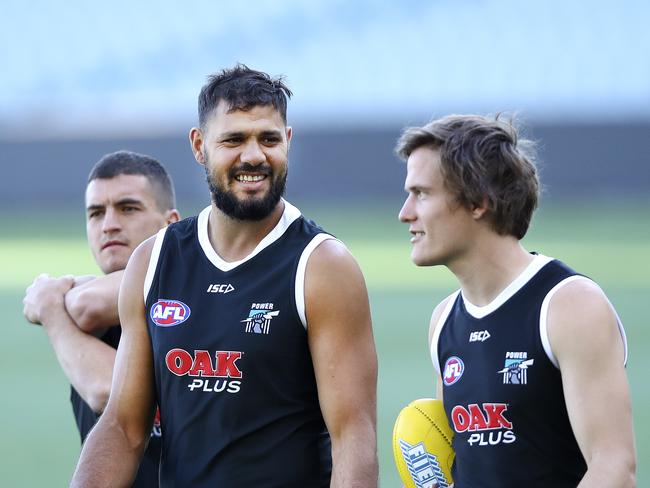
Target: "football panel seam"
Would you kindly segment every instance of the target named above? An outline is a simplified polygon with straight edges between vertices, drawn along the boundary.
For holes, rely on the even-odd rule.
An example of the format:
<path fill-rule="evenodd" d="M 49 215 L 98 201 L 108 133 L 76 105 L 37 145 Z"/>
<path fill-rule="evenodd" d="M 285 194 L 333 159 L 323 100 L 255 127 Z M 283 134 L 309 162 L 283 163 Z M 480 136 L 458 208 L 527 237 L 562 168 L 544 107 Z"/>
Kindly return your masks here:
<path fill-rule="evenodd" d="M 441 430 L 433 419 L 425 412 L 415 405 L 413 405 L 413 409 L 414 408 L 429 420 L 429 421 L 439 434 L 440 434 L 450 447 L 452 446 L 452 442 L 450 438 Z"/>

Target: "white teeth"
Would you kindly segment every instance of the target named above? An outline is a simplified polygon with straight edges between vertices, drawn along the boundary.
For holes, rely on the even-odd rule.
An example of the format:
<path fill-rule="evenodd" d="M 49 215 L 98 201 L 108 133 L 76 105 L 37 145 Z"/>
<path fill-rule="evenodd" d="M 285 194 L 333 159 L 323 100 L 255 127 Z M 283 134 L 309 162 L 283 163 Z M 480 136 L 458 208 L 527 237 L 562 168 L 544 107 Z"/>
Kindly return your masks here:
<path fill-rule="evenodd" d="M 266 177 L 263 175 L 239 175 L 236 177 L 237 181 L 244 182 L 256 182 L 261 181 Z"/>

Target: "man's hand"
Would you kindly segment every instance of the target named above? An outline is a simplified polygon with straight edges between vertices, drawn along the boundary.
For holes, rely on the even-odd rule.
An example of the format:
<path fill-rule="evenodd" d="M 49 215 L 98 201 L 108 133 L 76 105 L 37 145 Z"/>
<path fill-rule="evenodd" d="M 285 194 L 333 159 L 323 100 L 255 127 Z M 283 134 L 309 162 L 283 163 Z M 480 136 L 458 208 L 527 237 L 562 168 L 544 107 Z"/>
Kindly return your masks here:
<path fill-rule="evenodd" d="M 109 345 L 79 329 L 66 309 L 66 297 L 79 280 L 72 276 L 54 278 L 42 273 L 27 289 L 24 301 L 24 316 L 29 322 L 42 325 L 63 372 L 80 395 L 93 411 L 99 414 L 104 410 L 109 396 L 116 351 Z M 81 281 L 89 283 L 89 279 L 83 277 Z"/>
<path fill-rule="evenodd" d="M 56 307 L 64 307 L 64 295 L 74 286 L 75 281 L 73 276 L 64 276 L 60 278 L 53 278 L 46 274 L 40 274 L 26 290 L 25 296 L 23 300 L 24 309 L 23 314 L 30 323 L 40 325 L 43 317 L 49 311 Z"/>

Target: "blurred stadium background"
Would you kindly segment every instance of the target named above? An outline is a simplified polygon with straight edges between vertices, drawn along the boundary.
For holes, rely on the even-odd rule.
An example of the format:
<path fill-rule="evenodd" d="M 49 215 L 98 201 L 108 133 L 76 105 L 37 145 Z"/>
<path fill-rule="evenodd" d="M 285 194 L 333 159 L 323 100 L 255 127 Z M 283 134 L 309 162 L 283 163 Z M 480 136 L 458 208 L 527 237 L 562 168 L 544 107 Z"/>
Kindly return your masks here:
<path fill-rule="evenodd" d="M 513 0 L 475 0 L 418 2 L 312 1 L 193 2 L 192 7 L 169 1 L 90 3 L 72 0 L 63 5 L 52 2 L 3 0 L 0 18 L 0 222 L 0 305 L 7 313 L 0 350 L 2 397 L 0 404 L 0 485 L 21 487 L 66 485 L 80 450 L 69 403 L 67 384 L 41 330 L 26 324 L 21 314 L 23 290 L 40 271 L 55 274 L 97 272 L 85 244 L 82 202 L 88 168 L 104 153 L 124 148 L 151 154 L 166 164 L 176 183 L 179 205 L 184 215 L 194 214 L 209 202 L 202 171 L 194 162 L 187 143 L 188 128 L 195 123 L 196 95 L 209 73 L 238 62 L 285 77 L 295 94 L 288 111 L 294 129 L 288 197 L 306 213 L 345 240 L 362 265 L 368 283 L 379 356 L 379 446 L 382 487 L 399 487 L 390 449 L 392 423 L 400 408 L 416 397 L 433 396 L 434 386 L 426 342 L 428 317 L 434 304 L 454 289 L 454 279 L 443 269 L 417 269 L 410 263 L 407 229 L 397 222 L 405 170 L 391 152 L 401 128 L 449 113 L 516 113 L 527 128 L 526 135 L 538 141 L 544 190 L 541 208 L 525 241 L 526 247 L 560 258 L 599 281 L 617 308 L 627 329 L 630 346 L 629 366 L 639 463 L 638 486 L 650 486 L 650 390 L 648 386 L 650 335 L 644 315 L 650 289 L 648 251 L 650 240 L 650 31 L 646 28 L 650 7 L 644 1 L 517 2 Z"/>

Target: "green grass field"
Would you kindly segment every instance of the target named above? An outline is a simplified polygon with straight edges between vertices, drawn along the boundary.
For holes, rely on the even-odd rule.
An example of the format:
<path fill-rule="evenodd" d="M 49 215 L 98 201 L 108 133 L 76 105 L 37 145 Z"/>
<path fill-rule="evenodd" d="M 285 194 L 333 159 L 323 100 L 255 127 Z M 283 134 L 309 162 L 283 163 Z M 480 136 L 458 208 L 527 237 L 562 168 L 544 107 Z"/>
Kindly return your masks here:
<path fill-rule="evenodd" d="M 67 486 L 79 452 L 79 442 L 69 404 L 67 383 L 41 329 L 26 323 L 21 314 L 23 291 L 37 273 L 98 273 L 85 244 L 82 222 L 71 218 L 47 219 L 16 215 L 2 218 L 3 228 L 16 229 L 13 235 L 0 237 L 0 307 L 8 312 L 0 352 L 0 381 L 2 385 L 0 453 L 0 485 L 14 487 Z M 400 486 L 392 461 L 391 434 L 393 422 L 399 410 L 412 399 L 433 395 L 435 385 L 427 348 L 427 324 L 433 306 L 455 288 L 455 280 L 445 269 L 416 269 L 410 262 L 407 228 L 394 220 L 397 208 L 387 212 L 345 211 L 345 222 L 340 217 L 343 212 L 315 210 L 308 214 L 347 242 L 364 270 L 369 289 L 379 359 L 378 428 L 381 485 L 388 488 Z M 650 333 L 643 311 L 650 294 L 650 262 L 647 257 L 650 241 L 649 204 L 550 207 L 539 213 L 525 242 L 527 249 L 558 257 L 599 282 L 617 308 L 626 327 L 630 348 L 628 371 L 631 384 L 639 465 L 637 486 L 650 486 L 650 390 L 647 386 L 647 376 L 650 371 Z"/>

